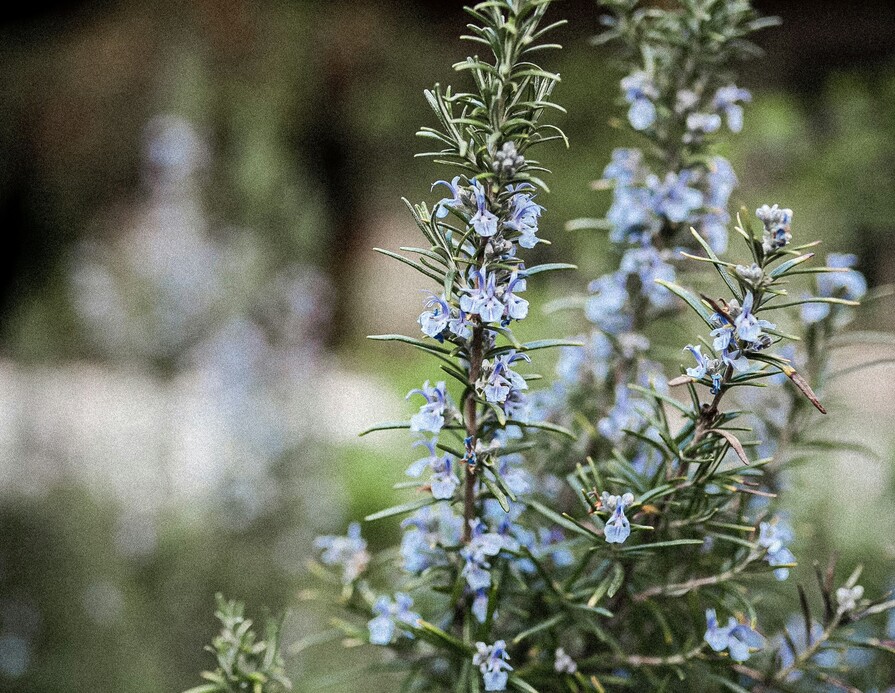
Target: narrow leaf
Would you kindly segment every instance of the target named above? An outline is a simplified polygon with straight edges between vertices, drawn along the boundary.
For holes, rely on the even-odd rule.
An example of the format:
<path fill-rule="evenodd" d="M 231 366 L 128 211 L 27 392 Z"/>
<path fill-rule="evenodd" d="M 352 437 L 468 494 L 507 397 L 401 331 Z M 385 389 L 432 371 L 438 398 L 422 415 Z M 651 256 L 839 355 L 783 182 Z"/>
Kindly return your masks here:
<path fill-rule="evenodd" d="M 525 269 L 523 273 L 526 277 L 545 272 L 564 270 L 575 270 L 579 268 L 576 265 L 567 263 L 547 263 L 538 265 Z"/>
<path fill-rule="evenodd" d="M 403 504 L 391 507 L 364 517 L 365 522 L 370 522 L 412 512 L 423 507 L 434 504 L 437 500 L 432 497 L 428 497 Z"/>
<path fill-rule="evenodd" d="M 488 477 L 487 474 L 481 474 L 480 477 L 499 504 L 502 509 L 507 513 L 511 510 L 507 499 L 505 495 L 495 482 Z"/>
<path fill-rule="evenodd" d="M 666 288 L 683 300 L 693 309 L 708 326 L 712 327 L 711 315 L 699 299 L 690 292 L 679 285 L 659 279 L 655 279 L 656 283 Z"/>
<path fill-rule="evenodd" d="M 382 335 L 370 335 L 366 338 L 376 341 L 392 341 L 406 343 L 425 350 L 449 355 L 452 351 L 440 345 L 399 334 L 384 334 Z"/>
<path fill-rule="evenodd" d="M 734 450 L 739 458 L 744 464 L 749 465 L 750 461 L 746 454 L 741 441 L 734 435 L 728 431 L 721 429 L 712 429 L 712 432 L 720 436 L 726 440 Z"/>

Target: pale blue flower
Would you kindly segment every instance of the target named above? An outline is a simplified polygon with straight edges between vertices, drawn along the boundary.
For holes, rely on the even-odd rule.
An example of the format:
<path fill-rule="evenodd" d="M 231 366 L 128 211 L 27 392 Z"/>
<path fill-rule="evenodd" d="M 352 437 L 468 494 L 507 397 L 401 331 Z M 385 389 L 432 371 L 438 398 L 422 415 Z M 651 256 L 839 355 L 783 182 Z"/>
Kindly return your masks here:
<path fill-rule="evenodd" d="M 517 496 L 526 494 L 530 492 L 534 483 L 531 475 L 522 465 L 523 459 L 521 455 L 516 454 L 512 455 L 503 455 L 498 458 L 497 470 L 508 489 Z M 514 419 L 518 417 L 513 416 Z"/>
<path fill-rule="evenodd" d="M 601 497 L 601 507 L 611 511 L 610 517 L 606 522 L 604 528 L 605 539 L 607 543 L 624 543 L 630 534 L 630 524 L 623 511 L 635 501 L 632 493 L 626 493 L 620 496 L 611 495 L 604 490 Z"/>
<path fill-rule="evenodd" d="M 738 623 L 733 617 L 729 617 L 728 624 L 724 627 L 720 627 L 718 623 L 715 609 L 706 609 L 707 628 L 704 639 L 715 652 L 720 652 L 727 649 L 732 660 L 739 662 L 744 662 L 749 658 L 751 649 L 760 649 L 765 646 L 765 638 L 745 624 Z"/>
<path fill-rule="evenodd" d="M 450 454 L 439 455 L 435 446 L 435 441 L 419 441 L 414 445 L 424 445 L 429 451 L 429 456 L 420 459 L 413 463 L 406 471 L 407 475 L 415 478 L 419 477 L 427 467 L 433 472 L 430 481 L 431 492 L 434 498 L 441 500 L 451 499 L 456 488 L 460 483 L 459 479 L 453 469 L 453 460 Z"/>
<path fill-rule="evenodd" d="M 373 607 L 374 618 L 368 622 L 369 638 L 371 644 L 380 645 L 390 645 L 397 637 L 404 636 L 413 639 L 413 633 L 400 628 L 398 623 L 414 625 L 420 620 L 420 615 L 410 610 L 413 605 L 413 600 L 409 595 L 402 593 L 396 593 L 394 601 L 385 596 L 379 596 Z"/>
<path fill-rule="evenodd" d="M 644 420 L 639 406 L 643 403 L 631 397 L 630 391 L 625 383 L 621 383 L 615 387 L 615 402 L 612 408 L 607 411 L 606 415 L 598 421 L 597 428 L 601 436 L 614 443 L 619 443 L 625 435 L 625 430 L 638 430 L 642 425 Z"/>
<path fill-rule="evenodd" d="M 763 334 L 761 329 L 775 329 L 775 325 L 766 320 L 759 319 L 751 312 L 754 305 L 754 295 L 749 290 L 744 298 L 743 305 L 734 319 L 737 338 L 747 343 L 748 348 L 759 349 L 768 346 L 759 340 Z M 733 306 L 733 300 L 730 305 Z"/>
<path fill-rule="evenodd" d="M 479 181 L 473 181 L 473 191 L 475 199 L 476 208 L 476 212 L 469 222 L 479 236 L 486 237 L 492 237 L 497 233 L 498 227 L 498 217 L 487 208 L 487 199 L 484 187 Z"/>
<path fill-rule="evenodd" d="M 700 191 L 688 185 L 692 179 L 692 175 L 689 171 L 685 170 L 679 173 L 669 172 L 660 183 L 658 177 L 652 176 L 650 182 L 650 187 L 654 190 L 655 196 L 654 204 L 656 213 L 666 217 L 670 221 L 674 223 L 682 223 L 689 219 L 693 212 L 703 206 L 703 196 Z"/>
<path fill-rule="evenodd" d="M 504 227 L 515 231 L 520 234 L 517 241 L 520 246 L 527 249 L 533 248 L 541 239 L 537 238 L 538 223 L 543 207 L 534 202 L 534 195 L 524 192 L 516 192 L 510 200 L 510 211 L 509 216 L 503 223 Z M 510 186 L 510 190 L 519 190 L 529 188 L 524 183 L 514 187 Z"/>
<path fill-rule="evenodd" d="M 433 497 L 440 500 L 444 500 L 451 499 L 457 486 L 461 483 L 453 468 L 453 461 L 450 455 L 445 455 L 435 459 L 432 463 L 432 467 L 433 473 L 430 479 L 430 486 Z"/>
<path fill-rule="evenodd" d="M 796 557 L 785 545 L 793 540 L 792 530 L 787 523 L 779 518 L 777 518 L 771 522 L 760 522 L 758 544 L 767 550 L 765 560 L 772 566 L 791 564 L 796 562 Z M 789 574 L 789 568 L 777 568 L 773 573 L 778 580 L 786 580 Z"/>
<path fill-rule="evenodd" d="M 715 352 L 720 354 L 723 362 L 740 372 L 748 370 L 749 362 L 740 349 L 734 338 L 735 334 L 735 324 L 725 316 L 715 313 L 712 317 L 712 322 L 718 326 L 709 333 L 714 338 L 713 345 Z M 738 304 L 735 299 L 730 302 L 738 309 Z"/>
<path fill-rule="evenodd" d="M 486 532 L 484 524 L 480 520 L 476 519 L 469 522 L 472 528 L 472 537 L 469 543 L 461 549 L 460 554 L 464 561 L 464 566 L 461 573 L 472 590 L 486 589 L 491 584 L 490 565 L 487 558 L 496 556 L 505 545 L 505 539 L 500 535 L 493 532 Z"/>
<path fill-rule="evenodd" d="M 436 218 L 444 218 L 452 210 L 462 210 L 466 205 L 466 200 L 464 196 L 464 188 L 460 187 L 461 177 L 456 175 L 451 182 L 443 181 L 438 181 L 432 186 L 433 190 L 437 185 L 443 185 L 448 187 L 452 197 L 442 199 L 435 204 L 434 211 Z"/>
<path fill-rule="evenodd" d="M 443 341 L 442 333 L 448 326 L 450 320 L 451 314 L 450 308 L 445 300 L 444 296 L 439 296 L 432 294 L 425 304 L 427 309 L 420 315 L 418 319 L 422 332 L 428 336 Z"/>
<path fill-rule="evenodd" d="M 697 363 L 697 367 L 686 368 L 686 374 L 691 377 L 698 380 L 706 376 L 710 359 L 709 359 L 701 353 L 701 345 L 688 345 L 684 348 L 693 355 Z"/>
<path fill-rule="evenodd" d="M 789 620 L 785 629 L 788 638 L 782 637 L 774 638 L 777 646 L 781 670 L 790 668 L 795 662 L 796 657 L 814 644 L 817 640 L 823 636 L 824 630 L 820 624 L 813 620 L 808 629 L 811 633 L 806 633 L 806 624 L 801 616 L 794 615 Z M 836 666 L 837 654 L 834 650 L 821 648 L 811 659 L 812 664 L 822 667 Z M 804 674 L 798 668 L 787 674 L 786 681 L 791 683 L 800 680 Z"/>
<path fill-rule="evenodd" d="M 836 253 L 829 253 L 826 259 L 826 267 L 850 270 L 843 272 L 835 272 L 818 274 L 816 282 L 817 288 L 817 295 L 821 297 L 836 297 L 859 301 L 867 292 L 867 283 L 863 274 L 853 269 L 857 263 L 857 258 L 854 254 Z M 818 302 L 810 302 L 801 304 L 800 311 L 802 320 L 809 324 L 819 322 L 826 319 L 832 312 L 831 304 Z M 851 316 L 851 311 L 845 311 L 841 305 L 837 315 L 837 325 L 847 323 Z M 811 298 L 809 294 L 804 294 L 802 298 Z"/>
<path fill-rule="evenodd" d="M 687 130 L 693 133 L 707 134 L 716 132 L 721 128 L 722 120 L 718 114 L 714 113 L 702 113 L 696 112 L 688 115 L 686 119 L 686 124 Z"/>
<path fill-rule="evenodd" d="M 473 615 L 479 623 L 483 623 L 487 620 L 488 604 L 488 597 L 486 589 L 480 589 L 475 592 L 475 596 L 472 603 L 471 610 Z"/>
<path fill-rule="evenodd" d="M 619 184 L 613 190 L 613 201 L 607 213 L 606 218 L 610 225 L 610 242 L 619 243 L 634 239 L 638 236 L 651 234 L 659 229 L 659 221 L 653 210 L 653 194 L 649 189 Z"/>
<path fill-rule="evenodd" d="M 609 361 L 614 352 L 613 345 L 603 332 L 594 330 L 588 338 L 581 336 L 575 338 L 576 341 L 585 341 L 585 347 L 561 347 L 556 367 L 556 374 L 562 380 L 569 383 L 578 382 L 589 377 L 599 384 L 608 377 L 610 366 Z"/>
<path fill-rule="evenodd" d="M 696 92 L 690 89 L 681 89 L 677 91 L 675 98 L 675 112 L 681 114 L 682 114 L 693 109 L 698 105 L 700 98 Z"/>
<path fill-rule="evenodd" d="M 699 218 L 699 230 L 714 252 L 720 255 L 726 252 L 728 247 L 728 235 L 727 226 L 730 221 L 730 215 L 727 210 L 728 201 L 732 192 L 738 184 L 738 180 L 730 163 L 722 157 L 717 156 L 708 161 L 705 177 L 705 194 L 704 205 L 708 210 Z"/>
<path fill-rule="evenodd" d="M 462 309 L 453 313 L 448 323 L 448 328 L 451 333 L 460 339 L 467 340 L 472 336 L 472 328 L 466 314 Z"/>
<path fill-rule="evenodd" d="M 329 566 L 340 566 L 343 570 L 342 580 L 346 585 L 357 579 L 365 569 L 370 559 L 370 555 L 367 550 L 367 543 L 361 536 L 361 529 L 359 523 L 355 522 L 349 525 L 346 536 L 322 536 L 315 538 L 314 547 L 322 551 L 321 562 Z"/>
<path fill-rule="evenodd" d="M 487 268 L 478 269 L 474 268 L 470 270 L 470 279 L 472 283 L 472 288 L 462 288 L 464 293 L 460 300 L 460 307 L 466 314 L 478 314 L 484 322 L 499 322 L 503 317 L 506 307 L 497 296 L 496 277 L 495 273 L 488 274 Z"/>
<path fill-rule="evenodd" d="M 417 432 L 424 432 L 439 433 L 445 422 L 445 413 L 447 406 L 447 398 L 445 382 L 440 380 L 433 388 L 427 380 L 421 389 L 415 389 L 408 393 L 407 398 L 417 394 L 422 395 L 427 402 L 420 407 L 419 412 L 411 417 L 410 430 Z"/>
<path fill-rule="evenodd" d="M 838 296 L 850 300 L 859 300 L 867 293 L 867 283 L 863 274 L 855 270 L 858 260 L 854 254 L 842 253 L 829 253 L 826 258 L 826 267 L 851 270 L 846 272 L 823 273 L 818 275 L 817 280 L 818 292 L 820 296 L 829 297 Z"/>
<path fill-rule="evenodd" d="M 664 310 L 674 306 L 675 299 L 673 294 L 664 286 L 658 284 L 656 280 L 663 280 L 669 282 L 675 282 L 676 274 L 674 267 L 665 261 L 663 254 L 652 245 L 644 247 L 628 249 L 621 258 L 619 272 L 624 275 L 635 276 L 640 280 L 640 292 L 657 310 Z"/>
<path fill-rule="evenodd" d="M 738 184 L 738 180 L 730 162 L 721 156 L 711 157 L 707 167 L 706 178 L 706 206 L 722 209 L 726 208 L 731 194 Z"/>
<path fill-rule="evenodd" d="M 718 360 L 709 358 L 701 353 L 701 345 L 688 345 L 684 348 L 691 353 L 696 360 L 697 366 L 686 369 L 686 374 L 695 379 L 699 380 L 709 375 L 712 381 L 711 393 L 716 395 L 720 391 L 722 376 L 719 370 L 720 364 Z"/>
<path fill-rule="evenodd" d="M 727 225 L 730 220 L 729 214 L 725 212 L 721 213 L 709 212 L 701 217 L 699 224 L 699 231 L 701 236 L 707 241 L 709 245 L 716 254 L 721 255 L 727 251 L 728 247 L 728 236 Z"/>
<path fill-rule="evenodd" d="M 642 71 L 638 71 L 622 79 L 621 84 L 625 99 L 631 104 L 628 114 L 628 119 L 632 127 L 636 130 L 641 131 L 650 127 L 655 121 L 657 113 L 655 105 L 652 100 L 658 97 L 658 92 L 648 74 Z"/>
<path fill-rule="evenodd" d="M 712 317 L 713 323 L 720 325 L 709 334 L 714 338 L 713 347 L 716 352 L 721 354 L 722 361 L 732 366 L 738 371 L 748 370 L 749 362 L 742 350 L 743 348 L 756 351 L 767 348 L 771 343 L 771 338 L 763 333 L 762 329 L 774 329 L 775 325 L 765 320 L 757 318 L 752 312 L 754 297 L 751 291 L 746 294 L 742 307 L 735 298 L 728 303 L 728 316 L 715 313 Z"/>
<path fill-rule="evenodd" d="M 747 103 L 751 101 L 751 95 L 749 91 L 732 84 L 719 88 L 716 92 L 712 102 L 713 108 L 725 115 L 729 129 L 734 133 L 738 133 L 742 130 L 743 124 L 743 108 L 738 103 Z"/>
<path fill-rule="evenodd" d="M 529 308 L 529 302 L 515 294 L 515 292 L 525 291 L 527 287 L 526 277 L 515 270 L 511 275 L 504 294 L 503 301 L 506 307 L 506 314 L 509 319 L 522 320 L 527 316 Z"/>
<path fill-rule="evenodd" d="M 409 518 L 405 519 L 400 525 L 404 531 L 401 544 L 401 552 L 405 570 L 416 575 L 433 566 L 447 565 L 448 559 L 444 547 L 458 545 L 461 541 L 463 519 L 454 512 L 449 504 L 439 504 L 422 508 Z"/>
<path fill-rule="evenodd" d="M 585 316 L 607 334 L 615 334 L 629 330 L 633 322 L 632 316 L 624 309 L 629 297 L 626 285 L 626 278 L 624 274 L 618 273 L 612 273 L 603 276 L 591 282 L 588 288 L 594 295 L 588 298 L 585 308 Z"/>
<path fill-rule="evenodd" d="M 565 535 L 559 527 L 538 527 L 537 532 L 537 543 L 533 552 L 537 557 L 548 556 L 551 560 L 557 568 L 569 567 L 575 562 L 574 555 L 568 547 L 563 545 L 566 539 Z"/>
<path fill-rule="evenodd" d="M 493 363 L 486 366 L 478 385 L 487 402 L 502 403 L 507 401 L 513 392 L 518 393 L 529 388 L 523 376 L 511 369 L 512 364 L 518 361 L 525 361 L 530 362 L 530 357 L 523 353 L 518 353 L 514 349 L 495 358 Z"/>
<path fill-rule="evenodd" d="M 817 302 L 805 302 L 800 307 L 800 316 L 803 322 L 810 324 L 816 323 L 824 320 L 830 315 L 831 309 L 830 304 Z M 808 299 L 813 297 L 807 293 L 803 293 L 801 298 Z"/>
<path fill-rule="evenodd" d="M 508 680 L 508 672 L 513 669 L 507 662 L 510 658 L 506 650 L 506 643 L 501 639 L 490 645 L 480 641 L 476 643 L 477 652 L 473 657 L 473 665 L 478 666 L 482 675 L 486 691 L 505 691 Z"/>
<path fill-rule="evenodd" d="M 604 170 L 602 176 L 606 180 L 614 180 L 619 186 L 631 186 L 640 175 L 642 171 L 643 154 L 640 150 L 631 148 L 615 148 L 611 155 L 611 161 Z"/>

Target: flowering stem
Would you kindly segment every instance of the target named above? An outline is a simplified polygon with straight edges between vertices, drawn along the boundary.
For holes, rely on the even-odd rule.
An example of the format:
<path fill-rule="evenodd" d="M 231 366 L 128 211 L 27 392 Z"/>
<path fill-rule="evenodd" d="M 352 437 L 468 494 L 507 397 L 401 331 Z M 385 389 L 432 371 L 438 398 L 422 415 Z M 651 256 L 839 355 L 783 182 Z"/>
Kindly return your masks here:
<path fill-rule="evenodd" d="M 477 408 L 475 397 L 476 383 L 480 375 L 483 358 L 483 335 L 484 329 L 480 319 L 476 316 L 474 322 L 469 350 L 469 363 L 468 380 L 469 388 L 464 404 L 464 420 L 469 441 L 470 449 L 475 450 L 478 434 Z M 473 464 L 467 463 L 465 470 L 463 539 L 464 543 L 469 543 L 472 537 L 472 522 L 476 517 L 475 502 L 475 468 Z"/>

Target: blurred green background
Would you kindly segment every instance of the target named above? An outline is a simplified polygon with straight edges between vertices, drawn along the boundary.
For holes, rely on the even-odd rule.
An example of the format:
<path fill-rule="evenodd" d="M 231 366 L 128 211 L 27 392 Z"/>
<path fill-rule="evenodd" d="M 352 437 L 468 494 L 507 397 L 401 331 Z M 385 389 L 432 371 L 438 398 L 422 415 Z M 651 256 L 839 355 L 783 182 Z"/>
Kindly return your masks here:
<path fill-rule="evenodd" d="M 415 128 L 431 122 L 421 91 L 436 81 L 459 83 L 449 66 L 474 48 L 456 40 L 465 25 L 460 2 L 172 0 L 123 2 L 37 3 L 5 10 L 0 35 L 0 201 L 4 232 L 0 289 L 0 690 L 40 693 L 60 691 L 160 692 L 188 688 L 212 659 L 201 650 L 217 627 L 211 616 L 215 591 L 247 600 L 250 612 L 292 607 L 285 640 L 291 643 L 326 627 L 327 612 L 308 603 L 305 569 L 314 535 L 342 531 L 349 520 L 385 506 L 411 453 L 404 435 L 357 439 L 357 432 L 379 420 L 403 417 L 403 394 L 432 374 L 413 352 L 364 341 L 365 334 L 413 330 L 423 297 L 417 277 L 369 250 L 409 243 L 416 232 L 399 198 L 433 201 L 430 183 L 450 173 L 416 158 Z M 779 202 L 794 209 L 800 238 L 821 237 L 830 250 L 854 249 L 872 285 L 895 281 L 895 9 L 890 2 L 793 1 L 756 3 L 762 13 L 782 15 L 785 23 L 756 37 L 767 57 L 744 66 L 741 83 L 756 94 L 743 133 L 722 146 L 741 178 L 736 206 Z M 802 468 L 790 497 L 803 560 L 840 551 L 844 562 L 869 561 L 868 586 L 895 584 L 895 511 L 892 507 L 895 391 L 889 366 L 837 381 L 829 431 L 870 445 L 877 454 L 821 457 Z M 564 76 L 556 97 L 570 112 L 559 120 L 572 145 L 543 152 L 552 188 L 537 259 L 576 260 L 582 271 L 532 285 L 533 303 L 579 291 L 612 262 L 604 236 L 563 230 L 567 219 L 604 214 L 609 195 L 589 190 L 615 146 L 635 143 L 618 125 L 618 72 L 611 53 L 588 45 L 600 16 L 594 2 L 563 0 L 551 14 L 571 20 L 557 38 L 566 48 L 544 62 Z M 289 659 L 297 691 L 352 691 L 351 674 L 370 653 L 309 649 Z M 530 334 L 561 337 L 583 330 L 580 316 L 565 314 L 526 321 Z M 858 327 L 893 328 L 891 302 L 864 311 Z M 396 539 L 396 525 L 385 523 L 364 530 L 374 549 Z M 677 335 L 663 339 L 673 362 Z M 390 690 L 368 678 L 362 690 Z"/>

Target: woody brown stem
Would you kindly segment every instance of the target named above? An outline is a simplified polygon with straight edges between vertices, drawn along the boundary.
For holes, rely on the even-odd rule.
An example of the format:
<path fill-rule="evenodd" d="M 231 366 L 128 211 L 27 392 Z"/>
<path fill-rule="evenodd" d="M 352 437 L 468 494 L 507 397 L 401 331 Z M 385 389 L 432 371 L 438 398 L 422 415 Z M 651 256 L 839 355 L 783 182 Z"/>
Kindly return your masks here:
<path fill-rule="evenodd" d="M 469 390 L 464 403 L 464 419 L 466 431 L 470 446 L 474 451 L 478 436 L 477 407 L 475 397 L 476 383 L 480 376 L 483 358 L 483 327 L 480 320 L 476 319 L 470 342 L 469 355 L 470 359 L 468 375 Z M 471 539 L 471 521 L 476 518 L 475 499 L 475 467 L 468 463 L 465 469 L 463 542 L 468 544 Z"/>
<path fill-rule="evenodd" d="M 733 367 L 728 365 L 723 378 L 722 384 L 709 406 L 701 412 L 699 420 L 694 434 L 693 445 L 699 443 L 705 436 L 710 429 L 712 424 L 717 416 L 720 402 L 726 390 L 725 385 L 729 382 L 733 375 Z"/>

